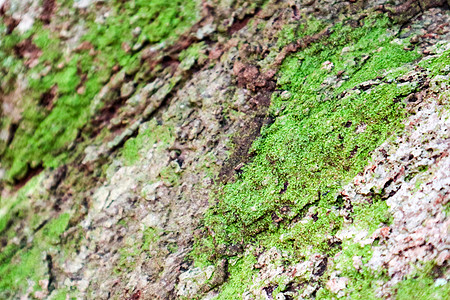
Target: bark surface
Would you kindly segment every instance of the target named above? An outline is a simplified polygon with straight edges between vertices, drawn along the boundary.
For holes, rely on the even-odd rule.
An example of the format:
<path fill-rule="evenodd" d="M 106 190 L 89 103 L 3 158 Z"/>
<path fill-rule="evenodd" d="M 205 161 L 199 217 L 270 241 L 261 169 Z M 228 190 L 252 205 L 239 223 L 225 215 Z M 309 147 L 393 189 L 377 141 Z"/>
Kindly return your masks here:
<path fill-rule="evenodd" d="M 449 210 L 450 188 L 450 2 L 446 0 L 289 0 L 183 0 L 107 1 L 95 0 L 0 0 L 0 299 L 399 299 L 445 299 L 450 293 L 450 227 Z"/>

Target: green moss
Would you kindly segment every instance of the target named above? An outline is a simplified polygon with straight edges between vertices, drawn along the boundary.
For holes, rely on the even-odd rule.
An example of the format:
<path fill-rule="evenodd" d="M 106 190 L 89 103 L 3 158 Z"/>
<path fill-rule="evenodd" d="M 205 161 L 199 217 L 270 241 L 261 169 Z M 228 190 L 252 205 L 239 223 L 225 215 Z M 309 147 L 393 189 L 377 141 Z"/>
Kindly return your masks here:
<path fill-rule="evenodd" d="M 312 35 L 319 32 L 325 28 L 327 24 L 324 21 L 316 19 L 312 17 L 309 18 L 305 17 L 295 24 L 290 24 L 285 26 L 281 29 L 277 35 L 277 42 L 276 46 L 280 49 L 292 42 L 300 39 L 306 36 Z"/>
<path fill-rule="evenodd" d="M 419 65 L 420 66 L 425 68 L 429 71 L 430 71 L 432 76 L 449 74 L 450 70 L 450 50 L 445 50 L 441 55 L 437 56 L 432 56 L 427 59 L 422 61 Z"/>
<path fill-rule="evenodd" d="M 17 222 L 20 218 L 20 217 L 26 214 L 30 209 L 30 199 L 29 194 L 36 192 L 40 188 L 40 184 L 42 181 L 43 176 L 40 175 L 33 178 L 12 197 L 4 198 L 0 197 L 0 233 L 3 233 L 11 219 L 15 218 Z"/>
<path fill-rule="evenodd" d="M 253 275 L 258 272 L 253 267 L 257 261 L 255 257 L 250 254 L 237 259 L 230 262 L 228 269 L 230 275 L 229 279 L 221 288 L 220 293 L 216 299 L 218 300 L 241 299 L 246 290 L 252 285 L 252 279 Z"/>
<path fill-rule="evenodd" d="M 68 158 L 60 153 L 76 138 L 79 129 L 88 121 L 88 111 L 91 99 L 98 91 L 101 86 L 91 84 L 96 80 L 95 69 L 88 73 L 85 84 L 87 91 L 83 94 L 76 93 L 76 89 L 80 85 L 79 66 L 80 61 L 85 61 L 86 57 L 79 55 L 74 55 L 68 63 L 64 63 L 60 66 L 63 56 L 61 52 L 61 42 L 47 30 L 37 26 L 33 41 L 37 46 L 42 47 L 42 54 L 39 59 L 39 64 L 31 69 L 24 70 L 24 74 L 28 74 L 28 89 L 24 95 L 22 119 L 11 144 L 7 150 L 3 162 L 9 168 L 7 176 L 10 180 L 23 177 L 30 168 L 35 168 L 41 165 L 45 167 L 55 167 Z M 49 92 L 56 86 L 55 97 L 51 111 L 40 105 L 42 95 Z M 39 76 L 47 67 L 46 76 Z"/>
<path fill-rule="evenodd" d="M 27 286 L 27 278 L 36 284 L 37 284 L 38 280 L 44 278 L 47 268 L 45 261 L 45 254 L 38 247 L 34 247 L 27 251 L 21 251 L 16 254 L 17 262 L 12 260 L 9 264 L 0 266 L 0 271 L 3 275 L 0 282 L 0 290 L 4 293 L 9 290 L 12 291 L 16 291 L 20 290 L 25 291 Z"/>
<path fill-rule="evenodd" d="M 214 257 L 216 249 L 215 239 L 210 235 L 206 235 L 202 237 L 195 237 L 194 245 L 193 250 L 186 256 L 190 259 L 194 261 L 194 266 L 200 268 L 205 267 L 211 264 L 211 261 L 214 261 Z"/>
<path fill-rule="evenodd" d="M 204 42 L 199 42 L 201 43 L 196 43 L 192 45 L 187 49 L 181 52 L 179 56 L 179 59 L 181 63 L 181 68 L 184 70 L 188 70 L 198 61 L 200 57 L 206 58 L 206 55 L 202 52 L 206 47 Z"/>
<path fill-rule="evenodd" d="M 61 42 L 52 32 L 47 29 L 44 29 L 42 25 L 38 23 L 34 28 L 33 42 L 36 46 L 42 50 L 42 54 L 39 58 L 39 60 L 42 65 L 32 69 L 35 71 L 39 70 L 49 64 L 55 67 L 60 63 L 64 63 L 65 54 L 61 52 Z"/>
<path fill-rule="evenodd" d="M 59 289 L 55 292 L 53 292 L 49 298 L 49 299 L 54 300 L 65 300 L 67 299 L 67 295 L 69 295 L 69 292 L 65 289 Z M 68 298 L 71 299 L 75 299 L 73 298 Z"/>
<path fill-rule="evenodd" d="M 382 226 L 389 226 L 392 221 L 392 215 L 388 212 L 388 207 L 385 201 L 380 200 L 376 201 L 376 200 L 371 204 L 366 203 L 364 204 L 357 204 L 353 205 L 353 222 L 361 229 L 367 229 L 371 233 Z"/>
<path fill-rule="evenodd" d="M 329 210 L 319 208 L 317 212 L 316 219 L 311 219 L 306 222 L 300 222 L 280 231 L 284 231 L 278 240 L 282 244 L 287 244 L 291 243 L 295 250 L 301 253 L 307 253 L 309 249 L 314 249 L 315 252 L 331 254 L 339 249 L 328 244 L 329 237 L 335 235 L 337 231 L 341 228 L 343 220 L 336 212 Z"/>
<path fill-rule="evenodd" d="M 0 17 L 0 93 L 7 94 L 12 91 L 15 87 L 14 83 L 18 75 L 23 72 L 24 68 L 22 61 L 15 56 L 14 47 L 25 38 L 13 31 L 11 34 L 7 34 L 7 27 L 5 24 L 3 17 Z"/>
<path fill-rule="evenodd" d="M 15 253 L 20 249 L 19 245 L 10 243 L 12 244 L 9 244 L 5 247 L 3 248 L 1 253 L 0 254 L 0 265 L 8 264 Z"/>
<path fill-rule="evenodd" d="M 169 164 L 169 165 L 163 168 L 160 173 L 161 178 L 163 182 L 167 184 L 167 186 L 173 186 L 178 184 L 180 175 L 181 169 L 177 162 L 173 161 Z"/>
<path fill-rule="evenodd" d="M 50 243 L 55 244 L 59 242 L 59 237 L 66 229 L 68 225 L 70 218 L 70 214 L 68 213 L 64 213 L 60 215 L 59 216 L 59 217 L 50 221 L 43 229 L 42 233 L 46 238 L 46 242 Z"/>
<path fill-rule="evenodd" d="M 143 0 L 130 2 L 114 1 L 112 4 L 113 9 L 111 14 L 102 24 L 92 20 L 89 32 L 84 39 L 90 41 L 97 49 L 101 51 L 101 55 L 105 57 L 105 62 L 111 67 L 118 63 L 121 67 L 130 64 L 133 60 L 133 53 L 124 50 L 122 45 L 126 44 L 130 47 L 134 46 L 139 49 L 146 43 L 152 44 L 165 42 L 167 40 L 173 40 L 183 33 L 198 19 L 199 15 L 198 3 L 194 0 L 184 1 L 173 1 L 169 2 L 158 0 L 147 1 Z M 133 32 L 136 28 L 140 28 L 140 30 Z"/>
<path fill-rule="evenodd" d="M 242 175 L 233 183 L 225 185 L 222 189 L 219 204 L 210 210 L 206 218 L 206 225 L 215 232 L 217 243 L 248 242 L 255 239 L 258 232 L 277 229 L 273 225 L 273 213 L 287 220 L 300 214 L 307 205 L 314 203 L 325 210 L 337 205 L 335 195 L 342 185 L 355 176 L 366 165 L 370 153 L 390 135 L 401 128 L 405 113 L 402 109 L 403 103 L 396 99 L 414 90 L 414 85 L 399 87 L 395 84 L 381 83 L 372 87 L 369 91 L 341 94 L 362 82 L 382 74 L 384 69 L 399 66 L 417 58 L 417 54 L 403 50 L 403 46 L 391 42 L 393 37 L 386 36 L 386 29 L 390 26 L 386 18 L 367 18 L 363 27 L 354 29 L 349 26 L 337 25 L 329 39 L 316 44 L 286 59 L 281 69 L 278 84 L 280 89 L 288 91 L 292 95 L 288 98 L 277 93 L 272 99 L 271 112 L 276 118 L 275 122 L 262 130 L 260 139 L 253 144 L 252 150 L 255 155 L 253 161 L 245 167 Z M 340 69 L 352 76 L 334 91 L 322 89 L 322 83 Z M 351 56 L 355 61 L 363 52 L 373 55 L 360 65 L 344 64 Z M 325 61 L 331 61 L 336 68 L 330 72 L 321 67 Z M 342 50 L 348 43 L 353 45 L 346 55 L 341 55 Z M 283 215 L 282 207 L 288 207 L 289 215 Z M 387 53 L 394 53 L 390 60 L 386 60 Z M 383 41 L 374 47 L 373 40 Z M 316 236 L 321 236 L 324 232 L 318 231 Z M 385 46 L 386 52 L 378 49 Z"/>
<path fill-rule="evenodd" d="M 81 296 L 80 296 L 78 291 L 73 287 L 71 289 L 67 288 L 61 288 L 53 291 L 48 297 L 49 300 L 69 300 L 67 299 L 73 300 L 80 299 Z"/>
<path fill-rule="evenodd" d="M 317 295 L 317 299 L 335 299 L 336 295 L 326 289 L 325 284 L 329 279 L 329 275 L 335 271 L 338 271 L 340 277 L 344 277 L 348 279 L 347 285 L 345 290 L 351 299 L 378 299 L 375 293 L 376 289 L 389 278 L 383 271 L 375 271 L 366 265 L 372 257 L 372 245 L 359 244 L 352 237 L 343 240 L 340 246 L 341 250 L 333 260 L 333 268 L 329 269 L 321 279 L 323 288 L 320 289 Z M 353 223 L 352 228 L 364 232 L 369 236 L 377 229 L 390 224 L 392 216 L 389 214 L 386 202 L 382 201 L 376 196 L 371 199 L 375 202 L 371 205 L 367 204 L 353 204 Z M 355 258 L 361 258 L 361 265 L 359 269 L 355 267 Z"/>
<path fill-rule="evenodd" d="M 450 285 L 445 278 L 441 284 L 436 280 L 437 275 L 433 274 L 435 263 L 429 263 L 421 269 L 416 270 L 413 274 L 409 275 L 406 279 L 398 283 L 394 288 L 397 294 L 396 299 L 402 300 L 415 299 L 420 300 L 437 299 L 446 299 L 450 293 Z"/>
<path fill-rule="evenodd" d="M 383 272 L 374 271 L 368 267 L 363 266 L 372 258 L 371 245 L 362 246 L 357 243 L 355 243 L 351 240 L 348 240 L 343 243 L 342 247 L 343 249 L 339 255 L 334 261 L 335 268 L 328 270 L 326 274 L 321 278 L 323 285 L 329 280 L 329 274 L 337 269 L 339 272 L 339 277 L 343 277 L 348 279 L 347 285 L 345 291 L 351 299 L 379 299 L 375 293 L 376 289 L 384 282 L 387 280 L 387 276 Z M 337 295 L 322 287 L 317 294 L 317 299 L 335 299 Z M 354 267 L 354 257 L 359 257 L 363 265 L 358 269 Z"/>
<path fill-rule="evenodd" d="M 398 85 L 394 80 L 374 83 L 368 88 L 356 88 L 362 83 L 384 75 L 388 70 L 397 69 L 391 76 L 403 76 L 409 68 L 399 68 L 416 60 L 419 56 L 416 52 L 403 50 L 408 45 L 394 41 L 393 26 L 387 18 L 378 15 L 365 18 L 363 26 L 356 28 L 340 23 L 332 28 L 332 35 L 285 59 L 279 73 L 278 88 L 281 92 L 273 94 L 270 112 L 275 121 L 261 130 L 261 136 L 252 146 L 253 159 L 233 181 L 221 187 L 216 198 L 218 203 L 207 212 L 204 222 L 208 231 L 214 238 L 206 237 L 204 243 L 198 242 L 195 247 L 213 250 L 236 244 L 244 245 L 250 243 L 267 248 L 275 246 L 294 255 L 293 261 L 309 254 L 320 252 L 332 256 L 340 250 L 328 240 L 333 237 L 342 226 L 344 220 L 337 211 L 343 204 L 343 199 L 337 196 L 337 192 L 367 165 L 371 152 L 390 136 L 403 128 L 402 122 L 406 115 L 402 98 L 415 90 L 415 84 Z M 390 221 L 386 203 L 374 196 L 373 204 L 354 204 L 354 223 L 371 231 Z M 357 274 L 348 274 L 352 279 L 352 294 L 362 299 L 365 294 L 374 296 L 372 280 L 383 277 L 368 270 Z M 367 247 L 360 249 L 350 247 L 347 255 L 353 257 L 356 253 L 369 251 Z M 283 34 L 288 40 L 301 35 L 288 28 Z M 314 218 L 298 222 L 309 212 Z M 222 256 L 216 252 L 208 257 L 212 259 Z M 230 277 L 231 281 L 241 276 L 238 272 Z M 320 30 L 324 24 L 318 23 L 314 31 Z M 331 64 L 335 67 L 327 70 L 323 64 Z M 341 76 L 345 79 L 337 84 Z"/>
<path fill-rule="evenodd" d="M 128 139 L 121 150 L 121 154 L 124 160 L 127 165 L 131 165 L 135 163 L 141 159 L 143 154 L 156 145 L 156 150 L 166 149 L 173 143 L 175 139 L 174 128 L 167 126 L 163 125 L 159 125 L 155 119 L 153 119 L 140 127 L 138 135 L 134 138 Z"/>
<path fill-rule="evenodd" d="M 89 121 L 95 111 L 92 100 L 112 74 L 112 68 L 117 65 L 121 66 L 127 74 L 133 74 L 140 66 L 140 50 L 144 44 L 171 43 L 181 34 L 185 32 L 199 17 L 198 1 L 174 1 L 168 2 L 157 0 L 148 1 L 141 0 L 131 2 L 113 1 L 111 14 L 102 24 L 88 17 L 88 33 L 81 39 L 91 43 L 96 51 L 94 55 L 85 49 L 69 55 L 61 51 L 63 42 L 37 21 L 27 37 L 33 33 L 32 42 L 43 51 L 37 65 L 30 69 L 24 69 L 22 60 L 14 56 L 14 46 L 26 37 L 15 34 L 5 35 L 5 26 L 0 27 L 0 32 L 2 39 L 0 46 L 0 72 L 5 74 L 0 85 L 5 92 L 10 92 L 17 74 L 21 73 L 29 79 L 27 92 L 23 97 L 23 117 L 12 142 L 2 159 L 2 166 L 8 169 L 7 178 L 10 181 L 23 178 L 29 170 L 41 166 L 45 168 L 58 166 L 62 163 L 70 161 L 71 157 L 65 150 L 76 138 L 81 130 Z M 53 88 L 57 88 L 51 111 L 39 104 L 42 96 Z M 137 44 L 142 44 L 132 51 L 126 50 L 125 44 L 131 47 Z M 137 36 L 133 30 L 141 27 L 141 32 Z"/>
<path fill-rule="evenodd" d="M 0 278 L 0 295 L 6 295 L 10 292 L 22 291 L 24 294 L 27 289 L 30 282 L 34 283 L 33 291 L 39 289 L 38 281 L 46 277 L 48 270 L 48 265 L 46 256 L 50 254 L 60 241 L 60 236 L 67 228 L 70 217 L 69 213 L 64 213 L 47 223 L 35 236 L 33 241 L 29 247 L 23 248 L 16 252 L 14 256 L 10 260 L 5 262 L 0 265 L 0 273 L 3 275 Z"/>
<path fill-rule="evenodd" d="M 127 272 L 133 269 L 139 259 L 142 259 L 142 255 L 145 254 L 151 259 L 150 252 L 151 250 L 155 249 L 159 241 L 159 230 L 152 228 L 146 228 L 142 233 L 142 238 L 139 240 L 136 235 L 128 237 L 125 241 L 125 246 L 119 250 L 120 258 L 117 264 L 114 269 L 114 272 L 118 274 L 122 273 Z"/>

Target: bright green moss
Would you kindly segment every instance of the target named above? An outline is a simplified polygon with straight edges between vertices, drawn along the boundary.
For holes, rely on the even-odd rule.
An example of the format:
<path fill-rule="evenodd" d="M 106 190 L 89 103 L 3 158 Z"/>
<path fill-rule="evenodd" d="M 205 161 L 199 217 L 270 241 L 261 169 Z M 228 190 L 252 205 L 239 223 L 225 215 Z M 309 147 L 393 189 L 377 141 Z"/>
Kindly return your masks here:
<path fill-rule="evenodd" d="M 151 1 L 140 0 L 131 2 L 114 1 L 112 4 L 113 8 L 111 15 L 105 20 L 103 24 L 93 21 L 89 32 L 84 38 L 90 42 L 107 57 L 108 66 L 112 66 L 117 63 L 122 66 L 125 66 L 133 60 L 133 53 L 122 49 L 125 43 L 131 48 L 132 47 L 136 50 L 141 48 L 146 43 L 154 44 L 163 42 L 168 39 L 173 40 L 188 29 L 198 19 L 199 13 L 198 5 L 197 1 L 168 1 L 154 0 Z"/>
<path fill-rule="evenodd" d="M 389 278 L 383 271 L 375 271 L 366 265 L 372 257 L 372 244 L 365 245 L 355 242 L 353 238 L 344 239 L 340 247 L 340 251 L 333 260 L 333 268 L 328 270 L 321 280 L 325 284 L 329 279 L 329 275 L 336 270 L 339 271 L 339 276 L 349 279 L 345 290 L 351 299 L 378 299 L 375 293 L 376 289 Z M 365 232 L 369 236 L 377 229 L 383 226 L 389 226 L 391 219 L 386 202 L 382 201 L 377 196 L 373 197 L 373 205 L 365 204 L 357 204 L 353 205 L 353 224 L 351 228 L 347 227 L 347 229 Z M 317 299 L 335 299 L 336 295 L 331 292 L 324 287 L 317 292 Z M 359 268 L 355 267 L 355 259 L 361 259 L 361 265 Z"/>
<path fill-rule="evenodd" d="M 13 291 L 21 290 L 25 291 L 28 284 L 27 279 L 31 280 L 37 284 L 38 280 L 44 278 L 47 268 L 45 258 L 45 253 L 41 252 L 41 248 L 34 247 L 26 251 L 18 251 L 15 257 L 18 261 L 12 261 L 8 264 L 2 265 L 0 267 L 0 273 L 2 273 L 2 277 L 0 280 L 0 290 L 5 294 L 8 290 Z"/>
<path fill-rule="evenodd" d="M 53 292 L 49 298 L 49 299 L 54 300 L 60 300 L 73 299 L 77 299 L 73 297 L 67 298 L 68 294 L 69 296 L 70 294 L 67 289 L 59 289 L 55 292 Z"/>
<path fill-rule="evenodd" d="M 311 219 L 306 222 L 298 223 L 291 227 L 280 231 L 285 231 L 278 240 L 281 245 L 291 243 L 295 250 L 301 253 L 307 253 L 309 249 L 314 249 L 315 252 L 322 253 L 328 252 L 329 253 L 334 252 L 337 248 L 332 249 L 333 247 L 328 244 L 329 237 L 335 235 L 337 231 L 341 228 L 343 220 L 339 215 L 332 211 L 323 209 L 318 209 L 317 214 L 317 220 Z"/>
<path fill-rule="evenodd" d="M 255 154 L 253 161 L 244 168 L 244 172 L 236 181 L 223 187 L 219 204 L 209 211 L 206 221 L 208 226 L 214 230 L 218 243 L 255 240 L 257 233 L 273 227 L 274 213 L 288 220 L 302 212 L 304 206 L 314 203 L 325 210 L 337 205 L 335 195 L 345 182 L 351 179 L 366 165 L 370 153 L 390 135 L 400 129 L 405 114 L 402 101 L 396 100 L 414 90 L 414 86 L 381 83 L 373 86 L 370 90 L 348 93 L 342 97 L 342 92 L 379 75 L 387 68 L 396 67 L 416 59 L 417 54 L 403 50 L 403 46 L 391 42 L 393 37 L 385 34 L 389 24 L 386 18 L 367 18 L 363 27 L 357 29 L 337 24 L 331 37 L 304 50 L 286 59 L 281 69 L 278 84 L 280 89 L 289 91 L 290 96 L 275 94 L 272 100 L 271 112 L 276 116 L 275 122 L 262 130 L 261 138 L 254 143 L 252 150 Z M 323 87 L 324 80 L 341 70 L 349 74 L 350 78 L 334 91 Z M 364 52 L 372 56 L 359 66 L 344 63 L 352 57 L 356 61 Z M 330 61 L 336 66 L 331 72 L 321 66 L 326 61 Z M 352 49 L 344 57 L 340 54 L 345 45 L 352 45 Z M 284 206 L 289 208 L 289 216 L 283 216 L 281 210 Z M 395 53 L 389 61 L 385 59 L 389 52 Z M 374 46 L 373 40 L 384 41 Z M 379 47 L 385 47 L 387 52 L 383 52 Z M 324 234 L 318 231 L 317 236 Z"/>
<path fill-rule="evenodd" d="M 432 76 L 449 74 L 450 72 L 450 49 L 442 53 L 441 55 L 437 56 L 430 57 L 429 59 L 425 60 L 419 64 L 420 66 L 425 68 L 429 70 L 430 71 Z"/>
<path fill-rule="evenodd" d="M 215 299 L 219 300 L 242 299 L 245 292 L 252 284 L 253 275 L 258 272 L 253 267 L 257 262 L 256 258 L 252 255 L 247 255 L 229 262 L 228 270 L 230 274 L 229 280 L 222 286 L 219 296 Z"/>
<path fill-rule="evenodd" d="M 333 262 L 334 268 L 332 270 L 328 270 L 322 279 L 324 285 L 329 279 L 329 274 L 336 270 L 339 270 L 339 277 L 343 277 L 348 279 L 345 291 L 351 299 L 379 299 L 375 293 L 376 289 L 387 279 L 386 275 L 380 272 L 377 272 L 363 265 L 368 263 L 372 256 L 371 245 L 362 246 L 349 239 L 342 244 L 342 250 L 337 258 Z M 317 294 L 317 299 L 335 299 L 337 295 L 322 287 Z M 362 261 L 362 265 L 359 270 L 355 266 L 354 258 L 358 258 Z"/>
<path fill-rule="evenodd" d="M 14 244 L 10 244 L 8 245 L 2 249 L 2 251 L 0 254 L 0 265 L 4 265 L 8 264 L 13 256 L 19 249 L 20 248 L 19 245 Z"/>
<path fill-rule="evenodd" d="M 368 229 L 371 234 L 382 225 L 387 226 L 391 224 L 392 220 L 392 215 L 390 215 L 386 201 L 378 200 L 371 204 L 357 204 L 353 206 L 354 222 L 356 224 L 361 228 Z"/>
<path fill-rule="evenodd" d="M 291 207 L 295 215 L 306 205 L 320 199 L 319 206 L 328 207 L 335 202 L 334 195 L 344 183 L 356 175 L 367 164 L 368 154 L 380 144 L 394 131 L 399 129 L 404 115 L 401 102 L 396 103 L 392 100 L 400 93 L 395 85 L 383 85 L 373 89 L 370 94 L 364 92 L 358 95 L 348 97 L 336 102 L 329 101 L 316 103 L 306 114 L 289 112 L 276 119 L 275 123 L 263 131 L 261 139 L 254 144 L 255 157 L 253 162 L 245 168 L 244 174 L 235 183 L 226 185 L 223 190 L 223 199 L 214 210 L 222 213 L 210 214 L 211 225 L 220 227 L 217 233 L 226 240 L 238 240 L 247 235 L 251 236 L 262 226 L 268 226 L 272 221 L 271 213 L 285 206 Z M 365 130 L 361 133 L 357 129 L 364 126 Z"/>
<path fill-rule="evenodd" d="M 300 23 L 287 25 L 281 29 L 277 35 L 278 38 L 276 46 L 280 49 L 290 43 L 300 39 L 306 36 L 312 35 L 319 32 L 325 28 L 326 24 L 324 21 L 316 19 L 311 17 L 312 18 L 304 19 L 300 20 Z"/>
<path fill-rule="evenodd" d="M 308 48 L 286 59 L 281 69 L 281 75 L 278 81 L 280 88 L 292 92 L 301 101 L 286 101 L 280 97 L 274 97 L 272 109 L 294 109 L 298 111 L 309 108 L 308 105 L 316 102 L 330 100 L 331 97 L 335 97 L 344 91 L 353 88 L 358 84 L 371 79 L 375 79 L 378 75 L 382 75 L 385 70 L 392 70 L 420 57 L 415 51 L 404 51 L 405 46 L 395 43 L 393 33 L 387 34 L 392 31 L 386 18 L 379 17 L 375 19 L 367 18 L 364 26 L 356 28 L 339 24 L 332 29 L 333 33 L 321 43 L 315 43 Z M 338 81 L 337 75 L 349 77 L 341 86 L 332 86 L 325 91 L 322 87 L 326 79 L 332 82 Z M 331 62 L 334 66 L 330 72 L 321 65 L 326 62 Z"/>
<path fill-rule="evenodd" d="M 19 127 L 10 146 L 7 150 L 3 163 L 9 167 L 8 174 L 8 179 L 20 178 L 26 174 L 28 168 L 35 168 L 41 165 L 45 167 L 56 167 L 67 157 L 59 156 L 61 150 L 74 140 L 79 130 L 87 122 L 87 111 L 93 94 L 98 93 L 99 87 L 94 91 L 88 88 L 89 93 L 81 94 L 75 92 L 80 83 L 77 66 L 82 57 L 76 56 L 62 67 L 57 66 L 62 58 L 60 50 L 60 41 L 49 32 L 37 26 L 35 36 L 33 40 L 37 46 L 42 47 L 42 54 L 39 60 L 39 64 L 33 68 L 28 70 L 29 78 L 28 82 L 29 88 L 24 96 L 22 119 Z M 53 109 L 49 111 L 40 105 L 42 95 L 49 92 L 53 87 L 57 87 L 53 101 Z M 46 68 L 50 68 L 48 74 L 42 77 L 37 75 Z M 87 83 L 91 83 L 92 79 L 96 75 L 88 74 Z"/>
<path fill-rule="evenodd" d="M 40 24 L 37 24 L 34 29 L 35 33 L 32 40 L 35 45 L 43 51 L 41 55 L 38 60 L 43 64 L 47 63 L 55 67 L 59 63 L 64 62 L 64 53 L 61 52 L 61 46 L 60 41 L 53 33 L 48 30 L 43 28 Z M 35 66 L 38 68 L 41 66 Z"/>
<path fill-rule="evenodd" d="M 363 27 L 353 28 L 343 23 L 335 25 L 330 36 L 287 58 L 280 69 L 278 83 L 279 92 L 273 95 L 270 112 L 276 121 L 261 130 L 261 136 L 252 146 L 253 159 L 235 180 L 221 187 L 217 204 L 208 211 L 204 222 L 210 233 L 214 234 L 214 240 L 206 238 L 205 243 L 195 245 L 201 249 L 252 243 L 268 248 L 274 246 L 301 257 L 318 252 L 334 256 L 340 249 L 328 241 L 334 235 L 342 228 L 343 218 L 337 211 L 343 204 L 343 199 L 336 196 L 338 191 L 365 167 L 372 151 L 390 136 L 402 129 L 402 122 L 406 115 L 402 98 L 415 90 L 415 84 L 399 85 L 393 80 L 375 82 L 367 88 L 356 88 L 362 83 L 384 75 L 388 70 L 397 69 L 394 79 L 406 73 L 409 68 L 399 68 L 415 60 L 420 56 L 414 51 L 403 50 L 408 44 L 399 43 L 395 38 L 392 26 L 386 17 L 366 17 Z M 372 205 L 354 205 L 354 223 L 371 231 L 390 221 L 386 203 L 375 197 Z M 352 293 L 356 298 L 373 297 L 374 280 L 383 277 L 368 270 L 347 275 L 351 278 Z M 343 257 L 369 251 L 367 247 L 347 246 Z M 283 34 L 288 40 L 299 34 L 288 28 Z M 315 218 L 301 222 L 295 221 L 312 212 Z M 230 282 L 243 275 L 238 273 L 230 276 Z M 316 30 L 322 27 L 318 24 Z"/>
<path fill-rule="evenodd" d="M 43 229 L 43 234 L 48 238 L 48 242 L 50 242 L 53 244 L 57 243 L 59 240 L 59 236 L 66 230 L 68 223 L 70 219 L 70 214 L 68 213 L 63 213 L 56 219 L 51 220 Z"/>

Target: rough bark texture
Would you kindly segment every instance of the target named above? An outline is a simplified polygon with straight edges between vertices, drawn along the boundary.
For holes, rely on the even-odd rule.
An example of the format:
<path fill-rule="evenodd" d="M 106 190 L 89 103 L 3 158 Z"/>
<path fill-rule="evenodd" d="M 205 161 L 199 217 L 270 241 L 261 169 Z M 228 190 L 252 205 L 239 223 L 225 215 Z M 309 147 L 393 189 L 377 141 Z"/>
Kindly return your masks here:
<path fill-rule="evenodd" d="M 450 1 L 440 0 L 297 0 L 293 1 L 189 0 L 180 1 L 0 0 L 0 299 L 404 299 L 445 299 L 450 293 L 450 225 L 449 212 L 450 186 Z"/>

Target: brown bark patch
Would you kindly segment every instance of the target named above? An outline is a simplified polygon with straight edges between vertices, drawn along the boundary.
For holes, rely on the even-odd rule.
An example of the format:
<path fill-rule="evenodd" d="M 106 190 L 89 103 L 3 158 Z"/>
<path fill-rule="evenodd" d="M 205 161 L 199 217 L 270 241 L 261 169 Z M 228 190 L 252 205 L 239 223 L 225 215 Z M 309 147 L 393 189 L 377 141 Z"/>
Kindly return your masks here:
<path fill-rule="evenodd" d="M 45 168 L 41 165 L 38 166 L 34 168 L 29 167 L 27 172 L 26 173 L 22 178 L 18 179 L 15 180 L 14 189 L 17 191 L 21 189 L 25 184 L 35 176 L 41 173 L 44 169 Z"/>
<path fill-rule="evenodd" d="M 43 8 L 42 12 L 40 16 L 40 20 L 46 25 L 50 24 L 51 19 L 54 12 L 55 6 L 55 0 L 43 0 Z"/>
<path fill-rule="evenodd" d="M 108 127 L 112 130 L 116 130 L 121 128 L 120 124 L 114 126 L 110 124 L 110 120 L 114 118 L 118 114 L 120 109 L 124 104 L 126 100 L 119 97 L 115 101 L 111 101 L 105 104 L 105 105 L 91 122 L 93 129 L 94 127 L 94 131 L 92 134 L 93 137 L 97 136 L 103 128 Z"/>
<path fill-rule="evenodd" d="M 29 39 L 24 40 L 19 43 L 14 47 L 14 51 L 17 57 L 25 59 L 25 60 L 24 64 L 29 67 L 32 67 L 36 65 L 38 61 L 38 58 L 41 56 L 42 52 L 37 46 L 33 44 L 31 38 L 27 38 Z"/>
<path fill-rule="evenodd" d="M 51 110 L 53 107 L 54 101 L 56 97 L 57 91 L 57 87 L 55 84 L 50 90 L 42 94 L 40 99 L 39 104 L 40 105 L 44 107 L 48 110 Z"/>
<path fill-rule="evenodd" d="M 246 15 L 243 19 L 235 21 L 228 29 L 228 34 L 231 35 L 245 27 L 252 18 L 253 18 L 254 14 L 250 14 L 252 15 Z"/>
<path fill-rule="evenodd" d="M 265 73 L 260 73 L 259 69 L 255 66 L 250 64 L 245 64 L 240 61 L 235 61 L 233 68 L 233 73 L 237 79 L 238 86 L 246 88 L 252 91 L 256 91 L 260 88 L 267 88 L 272 91 L 275 87 L 275 83 L 273 80 L 276 71 L 269 71 Z"/>

